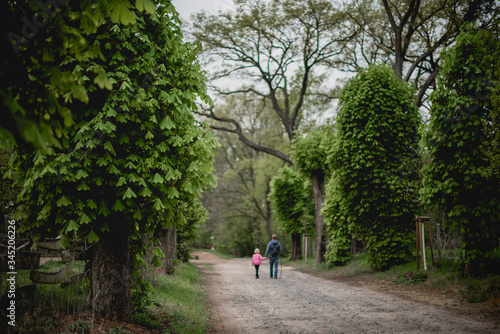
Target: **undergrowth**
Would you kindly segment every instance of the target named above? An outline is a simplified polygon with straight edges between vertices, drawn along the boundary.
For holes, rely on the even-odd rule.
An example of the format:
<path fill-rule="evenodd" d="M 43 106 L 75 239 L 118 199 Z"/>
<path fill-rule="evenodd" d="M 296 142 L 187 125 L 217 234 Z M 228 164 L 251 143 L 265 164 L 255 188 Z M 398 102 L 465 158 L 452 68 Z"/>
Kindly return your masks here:
<path fill-rule="evenodd" d="M 174 275 L 157 275 L 147 289 L 141 289 L 149 293 L 147 306 L 143 303 L 136 303 L 142 306 L 132 315 L 132 323 L 160 333 L 205 333 L 208 327 L 207 305 L 200 281 L 201 273 L 195 266 L 189 263 L 178 264 Z M 26 298 L 16 297 L 16 326 L 11 328 L 4 324 L 0 324 L 4 328 L 9 328 L 9 333 L 67 334 L 72 333 L 90 333 L 97 328 L 93 318 L 87 307 L 90 294 L 90 282 L 88 278 L 83 278 L 78 283 L 62 289 L 60 284 L 37 284 Z M 130 334 L 130 331 L 123 329 L 118 325 L 106 329 L 100 328 L 101 332 L 108 334 Z M 62 265 L 60 261 L 50 261 L 39 268 L 44 271 L 57 271 Z M 18 287 L 29 283 L 29 272 L 20 270 L 16 281 Z M 79 261 L 70 264 L 70 275 L 83 271 L 84 263 Z M 7 287 L 3 286 L 0 292 L 5 293 Z M 1 319 L 8 319 L 3 313 Z"/>

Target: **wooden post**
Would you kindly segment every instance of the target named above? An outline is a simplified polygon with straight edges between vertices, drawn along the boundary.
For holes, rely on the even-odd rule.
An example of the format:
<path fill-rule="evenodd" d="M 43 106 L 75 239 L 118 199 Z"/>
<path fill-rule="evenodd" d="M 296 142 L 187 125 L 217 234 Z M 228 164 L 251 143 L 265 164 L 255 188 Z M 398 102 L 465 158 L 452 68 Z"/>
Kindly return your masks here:
<path fill-rule="evenodd" d="M 428 233 L 429 241 L 431 252 L 432 263 L 433 267 L 435 266 L 434 261 L 432 240 L 431 236 L 430 221 L 430 217 L 418 216 L 416 218 L 416 244 L 417 272 L 420 268 L 420 261 L 422 261 L 422 266 L 424 270 L 427 270 L 425 255 L 425 222 L 427 222 Z"/>
<path fill-rule="evenodd" d="M 419 227 L 420 223 L 419 224 L 419 219 L 417 216 L 416 223 L 416 257 L 417 271 L 421 270 L 420 269 L 420 258 L 419 254 L 420 244 L 420 231 Z"/>
<path fill-rule="evenodd" d="M 429 240 L 431 255 L 432 263 L 432 267 L 435 268 L 435 264 L 434 260 L 433 251 L 432 237 L 431 233 L 430 220 L 427 221 L 428 233 Z"/>
<path fill-rule="evenodd" d="M 421 247 L 422 263 L 422 267 L 424 271 L 427 271 L 426 255 L 425 248 L 425 224 L 421 221 L 420 220 L 421 234 Z"/>

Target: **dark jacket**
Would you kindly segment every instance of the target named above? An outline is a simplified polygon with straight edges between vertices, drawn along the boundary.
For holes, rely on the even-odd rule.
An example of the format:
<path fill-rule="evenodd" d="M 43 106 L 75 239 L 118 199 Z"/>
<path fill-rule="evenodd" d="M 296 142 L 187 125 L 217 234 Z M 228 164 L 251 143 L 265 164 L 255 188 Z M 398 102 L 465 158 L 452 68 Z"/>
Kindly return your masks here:
<path fill-rule="evenodd" d="M 278 244 L 278 248 L 279 252 L 282 252 L 282 248 L 280 243 L 278 242 L 280 241 L 273 239 L 275 240 L 272 240 L 268 243 L 265 254 L 265 257 L 267 257 L 268 253 L 269 253 L 271 244 Z M 279 256 L 280 255 L 276 256 L 279 257 Z"/>

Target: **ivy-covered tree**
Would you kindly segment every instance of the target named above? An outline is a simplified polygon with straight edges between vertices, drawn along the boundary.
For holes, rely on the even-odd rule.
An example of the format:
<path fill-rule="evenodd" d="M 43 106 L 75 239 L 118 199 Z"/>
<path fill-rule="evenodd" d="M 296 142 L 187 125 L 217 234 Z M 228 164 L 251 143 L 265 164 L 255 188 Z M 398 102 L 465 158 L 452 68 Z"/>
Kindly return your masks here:
<path fill-rule="evenodd" d="M 414 165 L 418 158 L 418 151 L 420 117 L 415 104 L 414 90 L 396 76 L 393 70 L 387 65 L 371 65 L 367 68 L 360 70 L 356 76 L 348 81 L 340 96 L 340 107 L 337 118 L 337 137 L 330 156 L 334 171 L 332 182 L 339 183 L 334 187 L 328 188 L 336 193 L 326 195 L 329 197 L 336 196 L 338 200 L 333 202 L 339 212 L 335 217 L 342 222 L 357 239 L 367 243 L 370 265 L 375 270 L 384 270 L 409 260 L 414 239 L 413 227 L 414 217 L 417 210 L 417 170 Z"/>
<path fill-rule="evenodd" d="M 428 205 L 437 204 L 447 207 L 446 215 L 452 226 L 458 230 L 462 238 L 462 253 L 461 262 L 465 275 L 489 273 L 498 267 L 500 256 L 498 245 L 500 234 L 500 175 L 495 171 L 493 155 L 487 154 L 494 152 L 494 132 L 498 133 L 498 127 L 491 133 L 491 126 L 498 123 L 498 107 L 495 108 L 499 83 L 499 70 L 500 44 L 498 40 L 498 30 L 491 32 L 470 26 L 464 29 L 457 39 L 456 45 L 442 53 L 443 63 L 436 89 L 431 96 L 432 106 L 429 131 L 426 137 L 427 149 L 432 160 L 429 166 L 424 166 L 424 181 L 423 198 Z"/>
<path fill-rule="evenodd" d="M 19 212 L 20 230 L 28 232 L 35 241 L 40 238 L 61 236 L 64 240 L 78 239 L 92 244 L 90 305 L 95 314 L 110 319 L 128 320 L 131 315 L 130 286 L 131 268 L 136 268 L 141 264 L 144 248 L 142 237 L 173 225 L 183 226 L 205 214 L 204 210 L 186 211 L 199 205 L 199 197 L 203 190 L 216 184 L 212 173 L 213 151 L 217 143 L 208 128 L 199 126 L 191 113 L 196 107 L 197 98 L 210 103 L 205 89 L 204 78 L 196 57 L 197 45 L 183 42 L 177 13 L 169 1 L 158 0 L 144 11 L 137 1 L 135 8 L 128 4 L 119 11 L 122 19 L 129 17 L 128 24 L 119 24 L 113 14 L 94 17 L 97 12 L 84 13 L 76 3 L 68 4 L 60 19 L 99 49 L 99 57 L 76 56 L 64 53 L 55 69 L 60 73 L 70 72 L 79 78 L 78 89 L 87 96 L 84 103 L 73 100 L 72 127 L 62 131 L 61 148 L 53 147 L 33 151 L 32 146 L 19 146 L 12 169 L 17 171 L 17 182 L 21 187 Z M 55 84 L 54 77 L 44 75 L 45 69 L 37 62 L 27 69 L 40 86 Z M 31 104 L 41 111 L 46 105 L 45 100 L 36 98 L 40 92 L 34 89 Z M 100 24 L 95 30 L 84 29 L 88 18 L 98 19 Z M 31 52 L 32 43 L 20 52 Z M 155 255 L 162 256 L 161 251 L 156 247 Z"/>
<path fill-rule="evenodd" d="M 331 131 L 326 128 L 321 130 L 315 130 L 308 133 L 301 138 L 297 137 L 293 142 L 292 147 L 292 156 L 296 167 L 301 172 L 310 178 L 314 197 L 316 240 L 316 259 L 317 263 L 324 262 L 324 255 L 326 251 L 326 239 L 324 218 L 321 211 L 325 196 L 325 191 L 324 187 L 328 169 L 326 165 L 328 148 L 331 143 Z"/>
<path fill-rule="evenodd" d="M 64 129 L 74 124 L 73 115 L 79 111 L 79 104 L 88 102 L 89 98 L 85 83 L 86 79 L 94 80 L 102 86 L 106 70 L 97 66 L 87 73 L 88 78 L 83 77 L 81 72 L 70 67 L 63 68 L 59 65 L 65 58 L 88 59 L 103 59 L 103 54 L 99 42 L 93 39 L 94 34 L 103 29 L 105 25 L 109 28 L 111 23 L 127 25 L 136 23 L 137 15 L 133 8 L 154 14 L 156 3 L 151 0 L 139 0 L 131 2 L 127 0 L 107 0 L 85 1 L 51 0 L 46 1 L 32 0 L 13 1 L 8 0 L 0 2 L 0 26 L 5 35 L 0 42 L 2 53 L 0 57 L 0 80 L 2 84 L 0 88 L 0 116 L 2 120 L 0 127 L 0 145 L 9 147 L 16 142 L 27 142 L 44 150 L 51 145 L 56 145 L 60 148 Z"/>
<path fill-rule="evenodd" d="M 292 261 L 297 259 L 301 253 L 301 233 L 310 233 L 314 231 L 314 226 L 310 226 L 313 219 L 309 218 L 314 214 L 314 204 L 312 200 L 311 186 L 309 182 L 302 177 L 295 171 L 288 167 L 283 167 L 271 181 L 271 192 L 269 195 L 274 210 L 277 215 L 283 230 L 291 235 L 292 243 L 290 258 Z"/>
<path fill-rule="evenodd" d="M 322 213 L 324 217 L 326 233 L 330 240 L 327 246 L 325 257 L 326 261 L 338 266 L 344 265 L 353 258 L 355 254 L 351 254 L 351 245 L 353 238 L 349 228 L 349 216 L 345 213 L 349 211 L 341 206 L 347 204 L 343 200 L 341 185 L 337 180 L 338 171 L 333 170 L 329 180 L 325 188 L 326 197 L 323 206 Z"/>

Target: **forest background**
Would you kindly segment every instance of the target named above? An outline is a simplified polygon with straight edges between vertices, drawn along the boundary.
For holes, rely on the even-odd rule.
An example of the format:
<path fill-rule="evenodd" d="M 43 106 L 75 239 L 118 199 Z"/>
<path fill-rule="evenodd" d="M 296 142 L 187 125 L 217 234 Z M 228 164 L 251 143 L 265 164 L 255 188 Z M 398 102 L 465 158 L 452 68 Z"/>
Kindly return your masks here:
<path fill-rule="evenodd" d="M 453 248 L 452 257 L 462 257 L 465 271 L 469 272 L 472 259 L 486 257 L 475 271 L 482 271 L 498 259 L 498 192 L 493 190 L 498 183 L 497 109 L 495 93 L 498 88 L 498 63 L 494 60 L 488 65 L 482 50 L 498 51 L 498 2 L 457 2 L 428 3 L 421 1 L 383 1 L 379 3 L 311 1 L 235 1 L 236 11 L 200 12 L 191 17 L 190 33 L 205 47 L 202 60 L 206 65 L 215 105 L 198 112 L 208 120 L 222 145 L 217 151 L 215 168 L 219 183 L 213 192 L 204 195 L 203 202 L 210 214 L 193 246 L 215 249 L 238 256 L 250 256 L 256 247 L 264 248 L 273 233 L 277 233 L 291 259 L 301 258 L 303 234 L 310 234 L 317 260 L 341 264 L 353 257 L 356 249 L 381 254 L 384 243 L 391 254 L 378 269 L 409 260 L 415 237 L 415 216 L 431 216 L 434 242 L 441 254 Z M 364 68 L 387 63 L 402 85 L 380 83 L 392 74 L 366 74 Z M 285 181 L 305 184 L 302 191 L 282 191 Z M 489 46 L 475 44 L 484 32 L 492 33 Z M 401 89 L 413 90 L 405 103 L 397 93 Z M 360 85 L 348 96 L 346 82 L 354 76 L 350 85 Z M 475 253 L 485 237 L 493 242 L 481 251 Z M 391 118 L 412 115 L 405 122 L 391 123 Z M 366 94 L 366 90 L 376 90 L 378 81 L 382 87 L 380 93 Z M 468 206 L 467 201 L 475 196 L 479 202 Z M 353 101 L 361 96 L 365 99 L 352 106 Z M 410 139 L 405 142 L 397 142 L 402 135 Z M 390 86 L 395 90 L 390 94 L 384 89 Z M 480 184 L 489 186 L 482 194 Z"/>
<path fill-rule="evenodd" d="M 26 1 L 20 6 L 5 3 L 5 31 L 13 26 L 24 35 L 9 33 L 4 46 L 10 53 L 2 61 L 3 100 L 1 138 L 3 146 L 16 146 L 6 171 L 18 184 L 12 193 L 6 192 L 1 210 L 11 211 L 14 206 L 22 228 L 35 242 L 42 237 L 64 237 L 67 243 L 84 240 L 95 245 L 92 257 L 91 299 L 94 308 L 104 316 L 127 319 L 131 317 L 131 278 L 137 278 L 146 261 L 159 264 L 164 252 L 158 247 L 151 249 L 153 259 L 143 259 L 149 242 L 163 244 L 160 239 L 174 229 L 179 258 L 187 258 L 186 241 L 195 247 L 210 248 L 238 256 L 250 256 L 256 247 L 263 248 L 275 232 L 292 260 L 302 257 L 302 234 L 310 235 L 316 261 L 344 265 L 360 251 L 368 252 L 368 260 L 373 270 L 383 270 L 410 260 L 414 249 L 416 215 L 430 216 L 436 245 L 441 255 L 456 258 L 464 275 L 492 273 L 498 267 L 500 227 L 498 101 L 499 81 L 498 2 L 470 0 L 442 1 L 312 1 L 234 1 L 236 10 L 194 14 L 190 24 L 182 24 L 170 1 L 138 1 L 134 5 L 122 0 L 74 3 Z M 126 293 L 115 293 L 116 276 L 124 278 L 118 282 Z M 350 80 L 331 81 L 343 71 Z M 31 13 L 34 23 L 26 24 L 26 13 Z"/>

